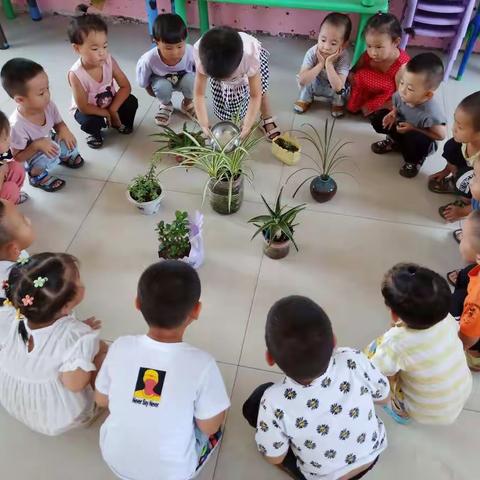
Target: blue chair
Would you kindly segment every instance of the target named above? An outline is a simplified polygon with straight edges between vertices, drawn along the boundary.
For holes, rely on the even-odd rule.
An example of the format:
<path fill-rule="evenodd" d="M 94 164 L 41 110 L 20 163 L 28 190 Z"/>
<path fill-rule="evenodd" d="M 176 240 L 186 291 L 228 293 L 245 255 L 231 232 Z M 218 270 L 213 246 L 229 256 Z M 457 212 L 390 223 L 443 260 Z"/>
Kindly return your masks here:
<path fill-rule="evenodd" d="M 467 65 L 470 56 L 475 46 L 476 41 L 480 35 L 480 12 L 477 8 L 477 11 L 470 23 L 468 29 L 466 36 L 467 43 L 457 75 L 456 79 L 461 80 Z"/>

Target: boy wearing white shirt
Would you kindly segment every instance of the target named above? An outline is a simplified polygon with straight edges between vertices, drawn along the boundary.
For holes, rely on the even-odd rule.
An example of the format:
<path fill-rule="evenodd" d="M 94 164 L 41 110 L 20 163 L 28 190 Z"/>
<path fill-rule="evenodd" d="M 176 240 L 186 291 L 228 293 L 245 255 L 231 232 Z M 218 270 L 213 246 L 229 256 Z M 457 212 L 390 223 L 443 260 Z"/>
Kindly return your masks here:
<path fill-rule="evenodd" d="M 201 287 L 198 275 L 194 269 L 181 261 L 169 260 L 150 265 L 139 280 L 136 304 L 149 326 L 148 335 L 124 336 L 113 343 L 96 380 L 96 400 L 98 404 L 109 408 L 110 414 L 100 431 L 100 446 L 104 460 L 119 478 L 131 480 L 176 480 L 193 478 L 219 440 L 221 434 L 220 429 L 230 404 L 221 375 L 212 355 L 183 342 L 183 335 L 187 327 L 198 318 L 201 309 L 200 296 Z"/>

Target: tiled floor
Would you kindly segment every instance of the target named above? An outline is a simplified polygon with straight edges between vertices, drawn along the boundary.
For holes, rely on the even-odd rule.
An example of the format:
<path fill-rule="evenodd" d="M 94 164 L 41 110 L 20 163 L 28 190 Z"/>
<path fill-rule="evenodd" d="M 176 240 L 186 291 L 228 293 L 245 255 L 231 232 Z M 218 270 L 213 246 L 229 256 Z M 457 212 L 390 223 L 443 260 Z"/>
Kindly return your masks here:
<path fill-rule="evenodd" d="M 187 340 L 216 356 L 232 397 L 232 408 L 228 416 L 225 438 L 219 453 L 203 475 L 203 479 L 229 480 L 286 478 L 257 455 L 252 432 L 241 416 L 241 404 L 256 384 L 279 377 L 278 370 L 270 369 L 264 361 L 263 331 L 266 313 L 273 301 L 286 294 L 300 293 L 316 299 L 331 316 L 340 344 L 361 347 L 386 328 L 388 319 L 378 287 L 384 272 L 397 261 L 414 260 L 443 273 L 462 264 L 457 247 L 451 236 L 452 225 L 447 225 L 438 217 L 437 208 L 450 199 L 427 192 L 426 177 L 443 165 L 440 153 L 429 159 L 418 178 L 408 181 L 397 174 L 401 162 L 398 156 L 379 157 L 372 154 L 368 145 L 377 138 L 367 123 L 358 118 L 345 118 L 338 122 L 338 134 L 354 143 L 350 149 L 352 160 L 344 169 L 354 177 L 338 176 L 339 194 L 328 204 L 314 204 L 306 188 L 297 199 L 309 203 L 297 230 L 300 252 L 293 251 L 284 261 L 274 261 L 262 256 L 261 240 L 249 241 L 254 229 L 245 220 L 262 211 L 259 194 L 272 198 L 293 169 L 273 159 L 266 144 L 259 146 L 250 165 L 255 173 L 254 187 L 247 187 L 245 204 L 237 215 L 222 218 L 204 205 L 206 260 L 199 272 L 202 278 L 204 310 L 201 318 L 187 333 Z M 200 210 L 203 175 L 193 171 L 173 170 L 161 179 L 167 193 L 159 213 L 153 217 L 140 216 L 125 198 L 126 182 L 145 169 L 155 147 L 148 135 L 158 130 L 152 122 L 156 104 L 140 89 L 133 87 L 140 102 L 135 133 L 130 137 L 109 136 L 104 149 L 97 151 L 87 149 L 78 127 L 67 112 L 70 99 L 65 73 L 75 58 L 66 39 L 66 18 L 50 17 L 35 25 L 25 15 L 14 21 L 1 20 L 13 48 L 0 52 L 1 63 L 14 56 L 26 56 L 43 64 L 49 74 L 54 98 L 77 137 L 88 164 L 79 171 L 59 171 L 69 181 L 64 191 L 51 195 L 26 187 L 33 198 L 21 208 L 32 218 L 38 237 L 30 252 L 66 250 L 80 257 L 87 296 L 78 313 L 83 316 L 94 314 L 104 321 L 103 337 L 112 340 L 123 334 L 144 332 L 145 326 L 133 307 L 137 279 L 144 267 L 157 259 L 154 226 L 161 218 L 170 219 L 176 209 Z M 386 419 L 390 446 L 369 479 L 473 479 L 478 470 L 476 433 L 480 428 L 480 382 L 476 376 L 473 396 L 456 424 L 448 428 L 401 427 Z M 98 425 L 57 438 L 46 438 L 33 433 L 0 411 L 0 462 L 4 478 L 49 480 L 112 479 L 98 451 Z M 322 105 L 300 118 L 290 111 L 296 96 L 295 72 L 308 45 L 308 41 L 267 37 L 262 39 L 271 53 L 271 98 L 282 129 L 296 127 L 307 121 L 317 125 L 329 114 Z M 150 46 L 144 25 L 112 25 L 110 39 L 111 50 L 133 82 L 136 59 Z M 450 118 L 459 100 L 479 87 L 480 59 L 474 57 L 462 83 L 451 80 L 439 91 Z M 10 113 L 13 104 L 2 91 L 0 95 L 0 108 Z M 300 165 L 309 166 L 309 160 L 304 156 Z M 177 117 L 176 127 L 184 121 Z"/>

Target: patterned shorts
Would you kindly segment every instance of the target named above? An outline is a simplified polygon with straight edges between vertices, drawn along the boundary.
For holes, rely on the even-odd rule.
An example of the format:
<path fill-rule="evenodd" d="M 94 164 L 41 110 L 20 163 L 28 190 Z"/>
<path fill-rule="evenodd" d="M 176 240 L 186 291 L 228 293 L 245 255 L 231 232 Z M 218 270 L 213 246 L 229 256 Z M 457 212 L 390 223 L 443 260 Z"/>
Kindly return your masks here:
<path fill-rule="evenodd" d="M 231 120 L 237 117 L 244 119 L 247 110 L 250 96 L 248 84 L 242 84 L 237 87 L 233 87 L 216 79 L 210 78 L 210 83 L 213 96 L 213 109 L 216 116 L 222 120 Z M 270 55 L 268 51 L 262 48 L 260 55 L 260 70 L 262 90 L 262 95 L 267 91 L 269 83 L 269 68 L 268 61 Z"/>

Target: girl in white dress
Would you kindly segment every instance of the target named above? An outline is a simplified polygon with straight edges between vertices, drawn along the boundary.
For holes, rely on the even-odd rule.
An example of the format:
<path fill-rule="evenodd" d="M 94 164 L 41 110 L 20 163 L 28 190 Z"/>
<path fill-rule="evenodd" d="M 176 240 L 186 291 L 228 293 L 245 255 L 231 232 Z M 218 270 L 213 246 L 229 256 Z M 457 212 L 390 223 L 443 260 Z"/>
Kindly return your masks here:
<path fill-rule="evenodd" d="M 14 417 L 35 431 L 48 435 L 57 435 L 75 427 L 91 422 L 94 411 L 93 391 L 92 387 L 94 376 L 105 356 L 107 347 L 98 337 L 99 322 L 93 317 L 83 322 L 77 320 L 71 311 L 83 300 L 85 289 L 80 279 L 77 261 L 73 256 L 61 253 L 42 253 L 19 261 L 12 267 L 6 287 L 7 300 L 17 309 L 17 319 L 13 318 L 0 324 L 0 404 Z"/>

